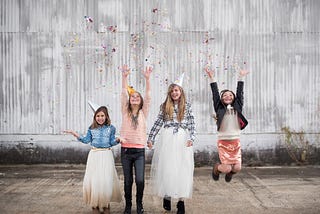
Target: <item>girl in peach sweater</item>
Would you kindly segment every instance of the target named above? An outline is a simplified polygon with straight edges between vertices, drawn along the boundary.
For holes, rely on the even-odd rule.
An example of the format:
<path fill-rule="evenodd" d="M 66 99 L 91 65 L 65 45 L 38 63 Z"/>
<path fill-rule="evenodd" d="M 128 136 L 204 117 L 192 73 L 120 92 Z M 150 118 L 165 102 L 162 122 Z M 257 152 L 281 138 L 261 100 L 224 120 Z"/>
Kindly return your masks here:
<path fill-rule="evenodd" d="M 122 88 L 121 99 L 122 125 L 120 130 L 121 140 L 121 159 L 124 177 L 124 188 L 126 205 L 124 213 L 130 214 L 132 205 L 133 167 L 135 171 L 136 198 L 137 213 L 143 213 L 143 200 L 145 165 L 145 148 L 147 140 L 146 135 L 147 132 L 146 127 L 146 122 L 151 100 L 150 91 L 150 83 L 149 79 L 152 71 L 152 67 L 147 67 L 143 74 L 146 80 L 146 87 L 145 100 L 141 95 L 141 94 L 130 87 L 128 87 L 128 81 L 127 79 L 130 73 L 130 68 L 125 64 L 122 68 Z M 129 96 L 128 98 L 127 92 Z"/>

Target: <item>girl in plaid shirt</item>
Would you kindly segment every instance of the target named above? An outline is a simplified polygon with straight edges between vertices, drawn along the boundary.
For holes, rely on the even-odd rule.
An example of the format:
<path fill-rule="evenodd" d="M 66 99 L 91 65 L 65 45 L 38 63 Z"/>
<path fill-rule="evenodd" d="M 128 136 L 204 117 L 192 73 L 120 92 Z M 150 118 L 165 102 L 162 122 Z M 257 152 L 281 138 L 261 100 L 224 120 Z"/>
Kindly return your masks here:
<path fill-rule="evenodd" d="M 194 118 L 190 104 L 186 100 L 183 88 L 177 84 L 171 84 L 168 89 L 166 100 L 160 107 L 160 111 L 149 135 L 148 142 L 149 149 L 154 144 L 156 136 L 163 125 L 164 128 L 162 132 L 160 142 L 155 144 L 155 148 L 152 161 L 151 174 L 152 187 L 155 194 L 163 198 L 163 208 L 169 212 L 171 209 L 171 198 L 178 199 L 177 207 L 178 209 L 178 213 L 185 213 L 184 198 L 190 198 L 192 195 L 194 163 L 193 150 L 193 143 L 195 139 L 195 129 Z"/>

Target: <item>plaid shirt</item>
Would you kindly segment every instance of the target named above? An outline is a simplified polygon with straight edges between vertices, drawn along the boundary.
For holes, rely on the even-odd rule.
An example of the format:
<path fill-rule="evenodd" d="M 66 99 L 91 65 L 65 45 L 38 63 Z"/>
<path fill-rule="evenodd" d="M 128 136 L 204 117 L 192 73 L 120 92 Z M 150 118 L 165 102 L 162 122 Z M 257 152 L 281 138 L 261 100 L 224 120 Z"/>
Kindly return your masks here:
<path fill-rule="evenodd" d="M 178 110 L 178 106 L 176 105 L 174 106 L 173 119 L 169 120 L 165 120 L 163 112 L 161 108 L 160 111 L 154 124 L 150 131 L 149 135 L 148 140 L 154 143 L 156 135 L 157 135 L 164 123 L 164 128 L 174 127 L 173 134 L 177 133 L 179 128 L 186 129 L 189 131 L 190 135 L 189 140 L 193 141 L 194 143 L 195 137 L 195 128 L 194 117 L 192 111 L 190 103 L 186 103 L 186 108 L 183 120 L 180 123 L 177 119 Z"/>

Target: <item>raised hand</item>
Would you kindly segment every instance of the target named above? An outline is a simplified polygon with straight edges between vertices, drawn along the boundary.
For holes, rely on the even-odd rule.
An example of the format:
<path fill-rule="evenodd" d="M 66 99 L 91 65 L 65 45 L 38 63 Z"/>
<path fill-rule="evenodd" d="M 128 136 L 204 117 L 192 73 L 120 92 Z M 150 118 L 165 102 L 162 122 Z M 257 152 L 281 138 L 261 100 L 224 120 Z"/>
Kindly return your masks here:
<path fill-rule="evenodd" d="M 70 134 L 71 134 L 75 137 L 78 138 L 79 136 L 79 134 L 72 130 L 64 130 L 63 133 Z"/>
<path fill-rule="evenodd" d="M 211 80 L 213 80 L 215 76 L 215 72 L 213 68 L 212 71 L 209 66 L 206 66 L 204 69 L 206 73 Z"/>
<path fill-rule="evenodd" d="M 124 64 L 121 68 L 122 74 L 123 77 L 127 77 L 130 73 L 130 69 L 128 65 Z"/>
<path fill-rule="evenodd" d="M 242 77 L 246 76 L 249 72 L 248 70 L 240 69 L 239 72 L 239 76 Z"/>
<path fill-rule="evenodd" d="M 72 130 L 64 130 L 63 133 L 69 134 L 73 134 L 75 132 Z"/>
<path fill-rule="evenodd" d="M 236 71 L 237 71 L 239 76 L 238 77 L 239 79 L 243 79 L 241 78 L 245 76 L 250 72 L 242 68 L 240 68 L 240 67 L 236 62 L 235 67 Z"/>
<path fill-rule="evenodd" d="M 145 70 L 143 72 L 144 77 L 147 79 L 151 78 L 150 77 L 151 72 L 152 74 L 153 68 L 149 66 L 147 66 Z"/>

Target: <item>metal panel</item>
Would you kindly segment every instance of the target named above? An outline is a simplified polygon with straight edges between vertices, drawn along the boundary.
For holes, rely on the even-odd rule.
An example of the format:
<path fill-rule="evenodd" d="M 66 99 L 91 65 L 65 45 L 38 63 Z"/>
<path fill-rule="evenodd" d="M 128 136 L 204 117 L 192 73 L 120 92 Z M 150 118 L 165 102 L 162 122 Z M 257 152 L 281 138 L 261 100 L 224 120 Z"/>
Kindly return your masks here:
<path fill-rule="evenodd" d="M 52 119 L 53 121 L 52 114 L 53 111 L 52 106 L 52 63 L 53 59 L 52 54 L 52 38 L 50 34 L 44 33 L 26 33 L 21 35 L 20 39 L 21 45 L 21 49 L 18 53 L 20 56 L 20 63 L 21 85 L 19 85 L 21 92 L 19 97 L 21 104 L 21 131 L 17 133 L 29 133 L 31 134 L 39 132 L 45 134 L 52 133 L 53 126 Z"/>
<path fill-rule="evenodd" d="M 1 70 L 0 74 L 1 86 L 0 94 L 1 100 L 0 110 L 1 118 L 1 133 L 17 133 L 21 131 L 20 121 L 21 115 L 21 102 L 20 98 L 21 92 L 21 85 L 20 60 L 20 34 L 16 33 L 1 33 L 0 37 L 1 39 Z"/>
<path fill-rule="evenodd" d="M 76 32 L 78 33 L 86 31 L 89 26 L 86 24 L 84 16 L 94 17 L 93 15 L 88 13 L 87 5 L 91 3 L 91 4 L 96 5 L 92 1 L 82 0 L 52 0 L 54 1 L 49 0 L 49 5 L 52 7 L 46 7 L 46 9 L 49 9 L 48 16 L 48 24 L 52 24 L 52 32 L 61 32 L 63 37 L 63 33 L 68 32 Z"/>
<path fill-rule="evenodd" d="M 54 11 L 51 9 L 55 8 L 53 6 L 53 2 L 55 1 L 47 0 L 20 0 L 20 11 L 19 15 L 20 25 L 20 32 L 47 32 L 52 31 L 52 15 Z"/>
<path fill-rule="evenodd" d="M 154 72 L 152 78 L 152 103 L 148 123 L 150 128 L 166 95 L 167 86 L 184 71 L 186 73 L 185 84 L 186 95 L 192 104 L 196 120 L 198 134 L 214 134 L 216 129 L 212 116 L 213 112 L 209 83 L 204 74 L 203 68 L 207 63 L 216 68 L 219 87 L 235 90 L 237 75 L 234 68 L 237 63 L 251 71 L 245 82 L 245 101 L 244 112 L 247 116 L 250 124 L 244 132 L 248 134 L 273 133 L 280 133 L 282 127 L 288 126 L 297 131 L 302 130 L 308 133 L 319 133 L 319 87 L 320 79 L 318 70 L 320 66 L 319 15 L 320 1 L 278 0 L 214 1 L 205 0 L 197 1 L 188 0 L 166 1 L 133 1 L 45 0 L 2 0 L 1 5 L 1 49 L 0 134 L 48 134 L 59 135 L 64 128 L 72 128 L 84 133 L 92 119 L 92 114 L 87 105 L 87 99 L 110 107 L 112 120 L 118 128 L 121 123 L 120 103 L 121 75 L 118 67 L 127 62 L 133 70 L 129 83 L 143 93 L 145 85 L 141 71 L 147 65 L 154 65 Z M 93 21 L 88 20 L 84 16 L 90 16 Z"/>
<path fill-rule="evenodd" d="M 1 19 L 0 26 L 0 32 L 19 32 L 20 20 L 20 11 L 21 11 L 19 2 L 21 1 L 17 0 L 1 0 L 0 3 L 0 21 Z"/>

